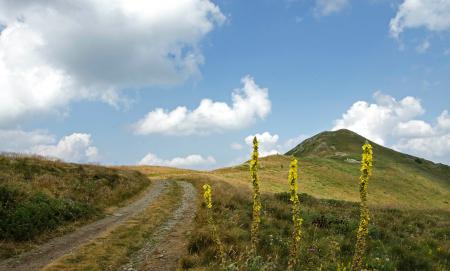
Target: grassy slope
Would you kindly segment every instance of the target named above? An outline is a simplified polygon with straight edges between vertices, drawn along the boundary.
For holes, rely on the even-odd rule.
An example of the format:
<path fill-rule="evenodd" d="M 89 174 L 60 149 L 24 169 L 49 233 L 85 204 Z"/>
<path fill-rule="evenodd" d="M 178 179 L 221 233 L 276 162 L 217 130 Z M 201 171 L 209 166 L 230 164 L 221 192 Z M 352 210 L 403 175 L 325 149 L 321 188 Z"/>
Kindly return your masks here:
<path fill-rule="evenodd" d="M 247 254 L 250 242 L 251 207 L 252 201 L 250 188 L 247 184 L 249 180 L 248 169 L 242 168 L 246 173 L 229 173 L 229 169 L 210 172 L 205 172 L 154 167 L 140 167 L 141 171 L 156 179 L 164 178 L 186 180 L 192 182 L 200 192 L 204 183 L 211 183 L 213 191 L 213 211 L 220 237 L 225 245 L 228 256 L 228 264 L 235 267 L 228 270 L 286 270 L 288 251 L 292 228 L 290 206 L 286 193 L 267 192 L 263 193 L 262 221 L 258 254 L 262 257 L 252 262 Z M 450 256 L 450 212 L 438 209 L 425 211 L 420 209 L 395 209 L 372 205 L 367 257 L 367 264 L 370 270 L 446 270 Z M 301 270 L 336 270 L 338 264 L 348 264 L 352 258 L 359 215 L 358 203 L 339 200 L 320 199 L 302 193 L 303 236 L 300 255 Z M 207 223 L 206 208 L 202 206 L 196 216 L 194 229 L 191 234 L 188 249 L 180 261 L 180 268 L 195 270 L 221 270 L 218 266 L 217 249 L 213 241 L 211 230 Z M 282 161 L 288 161 L 282 156 L 276 156 L 268 160 L 274 163 L 273 158 L 278 158 L 272 166 L 267 160 L 263 163 L 260 176 L 264 189 L 268 192 L 276 179 L 272 173 L 281 174 L 273 168 Z"/>
<path fill-rule="evenodd" d="M 29 157 L 9 156 L 1 155 L 0 160 L 0 243 L 0 259 L 20 253 L 31 248 L 38 243 L 44 242 L 48 239 L 71 230 L 87 222 L 102 216 L 110 208 L 123 204 L 148 186 L 149 182 L 145 176 L 135 171 L 90 165 L 81 165 L 52 161 L 37 157 Z"/>
<path fill-rule="evenodd" d="M 336 132 L 327 132 L 320 134 L 301 144 L 284 156 L 280 155 L 272 156 L 261 159 L 260 172 L 263 192 L 282 192 L 286 190 L 287 171 L 290 159 L 289 154 L 297 157 L 299 161 L 299 167 L 300 191 L 319 198 L 337 199 L 351 201 L 359 201 L 358 181 L 359 175 L 359 162 L 348 162 L 349 159 L 360 161 L 361 147 L 366 139 L 348 130 L 341 130 Z M 372 206 L 401 208 L 440 209 L 450 211 L 450 167 L 400 153 L 373 143 L 374 149 L 374 170 L 369 186 L 369 202 Z M 248 166 L 245 164 L 240 166 L 216 170 L 213 173 L 231 182 L 244 183 L 248 185 Z"/>
<path fill-rule="evenodd" d="M 450 213 L 448 201 L 450 197 L 450 171 L 448 167 L 399 153 L 374 144 L 375 168 L 369 186 L 369 200 L 372 218 L 371 222 L 367 262 L 369 268 L 379 270 L 446 270 L 450 256 Z M 300 191 L 303 195 L 302 208 L 304 234 L 301 249 L 302 270 L 336 270 L 338 264 L 350 263 L 353 252 L 359 213 L 358 208 L 359 194 L 358 189 L 359 163 L 349 163 L 346 159 L 359 160 L 364 138 L 345 130 L 332 133 L 326 132 L 304 143 L 288 154 L 299 157 Z M 287 190 L 287 174 L 290 156 L 277 155 L 260 159 L 259 173 L 263 195 L 263 219 L 261 229 L 261 241 L 258 254 L 263 257 L 256 263 L 248 262 L 249 230 L 251 219 L 251 188 L 247 164 L 206 172 L 154 167 L 140 167 L 139 169 L 153 178 L 172 178 L 192 181 L 200 190 L 203 183 L 211 183 L 213 188 L 214 213 L 220 236 L 225 244 L 229 255 L 229 263 L 241 270 L 263 270 L 264 266 L 274 270 L 285 270 L 292 227 L 289 202 L 283 192 Z M 190 239 L 189 249 L 180 262 L 181 267 L 197 270 L 217 270 L 217 249 L 213 243 L 210 229 L 207 224 L 206 213 L 203 206 L 196 217 L 196 226 Z"/>

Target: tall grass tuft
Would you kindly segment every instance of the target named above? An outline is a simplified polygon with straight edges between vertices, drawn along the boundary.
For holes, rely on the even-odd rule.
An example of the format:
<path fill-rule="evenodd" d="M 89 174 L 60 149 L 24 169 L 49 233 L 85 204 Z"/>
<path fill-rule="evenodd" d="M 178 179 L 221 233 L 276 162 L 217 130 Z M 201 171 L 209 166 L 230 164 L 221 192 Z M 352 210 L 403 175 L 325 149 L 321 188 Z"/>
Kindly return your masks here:
<path fill-rule="evenodd" d="M 252 215 L 251 238 L 251 250 L 252 254 L 256 255 L 257 246 L 258 242 L 258 237 L 259 225 L 261 221 L 260 215 L 261 207 L 261 202 L 259 185 L 259 181 L 257 173 L 258 161 L 258 143 L 256 135 L 253 140 L 253 150 L 251 159 L 250 164 L 250 169 L 251 177 L 253 188 L 253 210 Z"/>
<path fill-rule="evenodd" d="M 360 184 L 360 219 L 355 250 L 352 265 L 352 270 L 357 271 L 361 270 L 363 266 L 363 261 L 364 255 L 366 248 L 366 241 L 368 233 L 368 226 L 370 218 L 369 211 L 367 204 L 367 190 L 369 178 L 372 174 L 373 158 L 373 154 L 372 147 L 367 141 L 362 147 L 363 152 L 362 153 L 361 169 Z"/>
<path fill-rule="evenodd" d="M 289 173 L 288 177 L 290 192 L 290 199 L 292 206 L 292 219 L 294 227 L 291 246 L 290 250 L 290 254 L 288 264 L 288 270 L 293 270 L 297 266 L 298 262 L 299 249 L 302 232 L 301 228 L 303 220 L 301 217 L 300 208 L 300 203 L 298 193 L 298 186 L 297 182 L 298 176 L 298 162 L 296 158 L 292 158 L 290 165 Z"/>
<path fill-rule="evenodd" d="M 216 226 L 212 213 L 212 190 L 210 185 L 208 184 L 204 184 L 203 187 L 204 192 L 203 195 L 204 201 L 207 208 L 207 215 L 208 223 L 211 229 L 213 237 L 213 239 L 217 246 L 219 253 L 220 260 L 222 268 L 226 266 L 226 256 L 225 252 L 224 247 L 218 235 L 217 227 Z"/>

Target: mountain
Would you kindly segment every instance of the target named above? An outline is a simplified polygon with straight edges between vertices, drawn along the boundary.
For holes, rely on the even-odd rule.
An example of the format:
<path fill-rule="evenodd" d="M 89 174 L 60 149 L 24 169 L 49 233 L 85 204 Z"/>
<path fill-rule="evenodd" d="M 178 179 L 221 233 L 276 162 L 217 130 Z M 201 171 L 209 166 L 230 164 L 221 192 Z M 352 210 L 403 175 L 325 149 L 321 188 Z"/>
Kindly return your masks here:
<path fill-rule="evenodd" d="M 431 174 L 446 180 L 450 183 L 450 166 L 438 163 L 434 163 L 425 159 L 403 153 L 384 147 L 369 140 L 356 133 L 346 129 L 342 129 L 335 131 L 328 131 L 320 133 L 302 142 L 294 148 L 287 152 L 286 155 L 292 155 L 296 157 L 319 157 L 337 159 L 342 158 L 347 162 L 358 162 L 361 155 L 361 147 L 367 139 L 373 147 L 375 163 L 384 166 L 395 164 L 399 164 L 417 170 L 421 170 L 425 174 Z"/>
<path fill-rule="evenodd" d="M 420 206 L 424 208 L 440 208 L 449 209 L 450 189 L 450 166 L 434 163 L 425 159 L 409 155 L 390 149 L 369 141 L 373 147 L 374 159 L 374 166 L 373 175 L 370 181 L 369 188 L 378 201 L 384 200 L 388 205 L 392 203 L 396 207 L 413 207 Z M 338 181 L 345 184 L 355 186 L 359 175 L 359 165 L 361 154 L 361 147 L 367 139 L 349 130 L 343 130 L 323 132 L 305 140 L 294 148 L 285 154 L 298 157 L 301 163 L 311 163 L 326 169 L 322 173 L 322 170 L 308 172 L 309 178 L 321 178 L 332 179 L 331 183 Z"/>
<path fill-rule="evenodd" d="M 304 192 L 316 197 L 359 202 L 359 193 L 358 186 L 360 171 L 361 147 L 367 139 L 349 130 L 339 130 L 323 132 L 305 140 L 284 155 L 269 156 L 260 159 L 261 189 L 265 192 L 276 192 L 287 191 L 287 172 L 291 155 L 299 160 L 299 176 L 300 182 L 299 189 Z M 439 209 L 450 210 L 450 166 L 434 163 L 425 159 L 401 153 L 371 142 L 373 147 L 374 159 L 373 175 L 369 182 L 369 204 L 378 207 L 415 209 Z M 235 183 L 242 182 L 247 182 L 248 167 L 247 163 L 240 166 L 216 170 L 215 172 Z"/>

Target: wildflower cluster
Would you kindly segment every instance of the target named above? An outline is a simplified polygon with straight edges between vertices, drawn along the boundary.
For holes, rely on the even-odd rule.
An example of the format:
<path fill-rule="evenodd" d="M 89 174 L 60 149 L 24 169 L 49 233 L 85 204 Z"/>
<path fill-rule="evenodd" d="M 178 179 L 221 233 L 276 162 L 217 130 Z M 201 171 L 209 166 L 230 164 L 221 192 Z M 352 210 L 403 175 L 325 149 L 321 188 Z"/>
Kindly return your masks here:
<path fill-rule="evenodd" d="M 301 227 L 303 220 L 300 213 L 300 203 L 298 195 L 298 186 L 297 182 L 298 176 L 298 163 L 296 158 L 292 158 L 290 165 L 289 173 L 288 177 L 290 192 L 290 200 L 292 204 L 292 220 L 294 225 L 294 229 L 293 233 L 292 240 L 288 265 L 289 270 L 292 270 L 297 265 L 298 259 L 299 248 L 302 231 L 301 232 Z"/>
<path fill-rule="evenodd" d="M 212 205 L 212 190 L 210 185 L 208 184 L 204 184 L 203 187 L 204 192 L 203 195 L 204 201 L 207 208 L 208 223 L 210 227 L 212 232 L 213 238 L 218 248 L 220 258 L 222 266 L 225 266 L 226 262 L 226 256 L 225 252 L 224 247 L 219 237 L 216 225 L 211 211 Z"/>
<path fill-rule="evenodd" d="M 259 187 L 259 182 L 257 174 L 258 160 L 258 142 L 256 137 L 254 137 L 253 142 L 253 147 L 252 158 L 250 162 L 250 170 L 253 188 L 253 209 L 252 216 L 251 239 L 251 249 L 253 253 L 256 253 L 256 249 L 258 241 L 258 235 L 259 225 L 261 220 L 260 216 L 261 206 L 260 192 Z"/>
<path fill-rule="evenodd" d="M 361 270 L 363 266 L 363 258 L 366 248 L 366 240 L 368 233 L 368 226 L 370 218 L 369 211 L 367 204 L 367 190 L 369 178 L 372 174 L 373 158 L 373 154 L 372 147 L 367 141 L 362 147 L 363 151 L 362 156 L 361 166 L 360 187 L 360 219 L 359 226 L 357 234 L 357 238 L 354 257 L 353 256 L 352 270 Z"/>

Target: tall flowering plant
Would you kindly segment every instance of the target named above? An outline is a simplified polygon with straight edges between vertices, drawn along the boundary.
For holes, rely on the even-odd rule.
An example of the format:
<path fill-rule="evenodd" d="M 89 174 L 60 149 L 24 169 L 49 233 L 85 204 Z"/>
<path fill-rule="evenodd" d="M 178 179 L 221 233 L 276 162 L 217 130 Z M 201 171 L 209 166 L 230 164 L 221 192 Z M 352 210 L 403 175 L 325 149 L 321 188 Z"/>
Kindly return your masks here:
<path fill-rule="evenodd" d="M 204 202 L 206 206 L 207 210 L 207 215 L 208 223 L 211 229 L 213 237 L 213 239 L 216 244 L 218 248 L 221 264 L 224 267 L 226 263 L 226 256 L 225 252 L 224 247 L 218 235 L 217 227 L 216 226 L 212 213 L 212 190 L 210 185 L 208 184 L 204 184 L 203 187 L 203 194 Z"/>
<path fill-rule="evenodd" d="M 360 189 L 360 218 L 359 227 L 357 233 L 357 239 L 356 244 L 355 251 L 352 264 L 352 270 L 357 271 L 361 270 L 363 266 L 363 259 L 366 248 L 366 241 L 368 233 L 368 226 L 370 218 L 369 210 L 367 204 L 367 191 L 369 178 L 372 174 L 373 160 L 373 150 L 371 145 L 367 141 L 362 147 L 363 152 L 362 153 L 361 169 L 360 184 L 359 191 Z"/>
<path fill-rule="evenodd" d="M 290 199 L 292 206 L 292 219 L 294 227 L 291 246 L 290 251 L 290 255 L 288 263 L 288 269 L 293 270 L 298 262 L 299 249 L 302 232 L 301 228 L 303 220 L 301 217 L 300 208 L 300 203 L 298 195 L 298 182 L 297 184 L 298 176 L 298 162 L 296 158 L 292 158 L 290 165 L 289 173 L 288 178 L 290 194 Z"/>
<path fill-rule="evenodd" d="M 258 161 L 258 143 L 256 135 L 253 140 L 253 150 L 251 159 L 250 164 L 250 170 L 253 189 L 253 206 L 252 215 L 251 238 L 251 249 L 252 253 L 256 253 L 256 250 L 258 242 L 258 237 L 259 225 L 261 221 L 260 215 L 261 209 L 261 201 L 260 196 L 259 181 L 257 173 Z"/>

